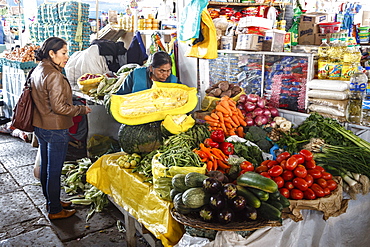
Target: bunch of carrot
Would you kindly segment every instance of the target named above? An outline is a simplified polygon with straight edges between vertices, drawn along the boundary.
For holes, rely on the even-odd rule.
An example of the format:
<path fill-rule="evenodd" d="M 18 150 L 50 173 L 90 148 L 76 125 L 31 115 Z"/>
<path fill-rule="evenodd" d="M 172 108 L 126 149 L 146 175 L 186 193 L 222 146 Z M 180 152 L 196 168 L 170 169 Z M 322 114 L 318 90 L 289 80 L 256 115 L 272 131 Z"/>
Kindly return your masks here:
<path fill-rule="evenodd" d="M 228 165 L 227 160 L 228 156 L 224 154 L 221 150 L 217 148 L 207 147 L 202 143 L 199 145 L 199 149 L 195 149 L 194 151 L 200 158 L 202 162 L 206 163 L 208 172 L 209 171 L 214 170 L 218 170 L 224 173 L 229 171 L 228 170 L 230 169 L 230 165 Z"/>
<path fill-rule="evenodd" d="M 225 96 L 218 101 L 216 106 L 214 110 L 212 111 L 210 115 L 205 116 L 205 120 L 210 126 L 210 130 L 222 129 L 226 136 L 237 135 L 240 137 L 244 137 L 243 126 L 248 126 L 244 119 L 244 117 L 240 109 L 236 108 L 236 102 L 229 97 Z"/>

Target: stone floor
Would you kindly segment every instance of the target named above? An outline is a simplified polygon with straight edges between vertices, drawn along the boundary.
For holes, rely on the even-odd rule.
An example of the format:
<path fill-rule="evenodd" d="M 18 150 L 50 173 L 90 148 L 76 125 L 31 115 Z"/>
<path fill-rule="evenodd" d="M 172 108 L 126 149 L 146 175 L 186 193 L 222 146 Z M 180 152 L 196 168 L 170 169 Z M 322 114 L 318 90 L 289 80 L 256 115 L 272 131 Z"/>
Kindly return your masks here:
<path fill-rule="evenodd" d="M 103 212 L 94 214 L 90 220 L 86 223 L 86 218 L 89 206 L 76 205 L 77 213 L 72 217 L 65 219 L 50 221 L 47 217 L 44 200 L 39 181 L 33 177 L 33 164 L 38 150 L 19 138 L 13 137 L 7 134 L 0 134 L 0 247 L 47 246 L 66 246 L 71 247 L 75 246 L 84 247 L 123 246 L 127 246 L 125 233 L 119 232 L 116 225 L 118 220 L 125 222 L 122 213 L 111 203 Z M 143 237 L 137 235 L 137 246 L 142 247 L 149 246 Z M 62 196 L 64 199 L 68 196 L 62 191 Z"/>

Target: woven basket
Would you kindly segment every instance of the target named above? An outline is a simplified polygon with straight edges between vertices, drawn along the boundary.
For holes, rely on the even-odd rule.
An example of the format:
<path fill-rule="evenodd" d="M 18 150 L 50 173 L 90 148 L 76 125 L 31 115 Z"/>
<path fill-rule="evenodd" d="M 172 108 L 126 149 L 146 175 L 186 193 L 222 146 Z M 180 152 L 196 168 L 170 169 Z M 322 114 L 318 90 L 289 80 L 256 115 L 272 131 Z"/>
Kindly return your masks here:
<path fill-rule="evenodd" d="M 268 226 L 273 227 L 282 226 L 281 222 L 277 221 L 259 220 L 254 221 L 236 222 L 232 222 L 224 225 L 217 223 L 211 223 L 202 221 L 200 218 L 195 218 L 188 215 L 184 215 L 177 212 L 174 208 L 171 210 L 171 214 L 175 220 L 184 225 L 190 226 L 196 228 L 208 229 L 220 231 L 250 231 L 266 227 Z"/>

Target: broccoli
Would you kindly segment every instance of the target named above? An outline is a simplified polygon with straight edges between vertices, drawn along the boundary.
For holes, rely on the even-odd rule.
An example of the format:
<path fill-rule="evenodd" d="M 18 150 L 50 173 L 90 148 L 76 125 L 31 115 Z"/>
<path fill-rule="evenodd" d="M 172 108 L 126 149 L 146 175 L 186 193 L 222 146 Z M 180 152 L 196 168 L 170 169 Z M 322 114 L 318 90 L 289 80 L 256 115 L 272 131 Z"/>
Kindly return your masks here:
<path fill-rule="evenodd" d="M 271 142 L 267 139 L 267 134 L 268 132 L 261 127 L 255 126 L 250 126 L 247 133 L 246 132 L 245 139 L 246 139 L 253 142 L 259 146 L 264 152 L 269 152 L 270 148 L 273 146 Z"/>

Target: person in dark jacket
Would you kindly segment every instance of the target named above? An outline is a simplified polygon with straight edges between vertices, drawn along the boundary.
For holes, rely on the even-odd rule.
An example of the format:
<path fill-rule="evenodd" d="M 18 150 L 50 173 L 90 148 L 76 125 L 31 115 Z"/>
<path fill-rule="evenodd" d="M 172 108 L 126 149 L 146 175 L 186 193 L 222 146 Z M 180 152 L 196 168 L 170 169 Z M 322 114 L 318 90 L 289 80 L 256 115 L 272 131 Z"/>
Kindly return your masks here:
<path fill-rule="evenodd" d="M 69 139 L 69 129 L 73 124 L 73 117 L 90 113 L 91 109 L 87 106 L 83 105 L 73 105 L 72 98 L 72 89 L 66 77 L 62 74 L 62 70 L 67 62 L 68 58 L 67 42 L 59 37 L 51 37 L 44 42 L 40 49 L 36 50 L 35 57 L 40 62 L 31 74 L 31 80 L 32 96 L 35 105 L 33 118 L 34 132 L 38 140 L 41 156 L 41 161 L 40 180 L 42 187 L 43 194 L 46 200 L 46 207 L 48 211 L 48 218 L 52 220 L 70 217 L 76 212 L 75 209 L 66 210 L 72 203 L 60 201 L 61 179 L 61 172 L 67 152 Z"/>
<path fill-rule="evenodd" d="M 159 51 L 154 54 L 153 55 L 151 64 L 147 67 L 143 67 L 135 68 L 126 78 L 123 84 L 116 94 L 120 95 L 137 92 L 148 89 L 152 87 L 154 81 L 170 83 L 180 83 L 177 77 L 172 74 L 172 62 L 171 58 L 168 53 L 163 51 Z"/>

